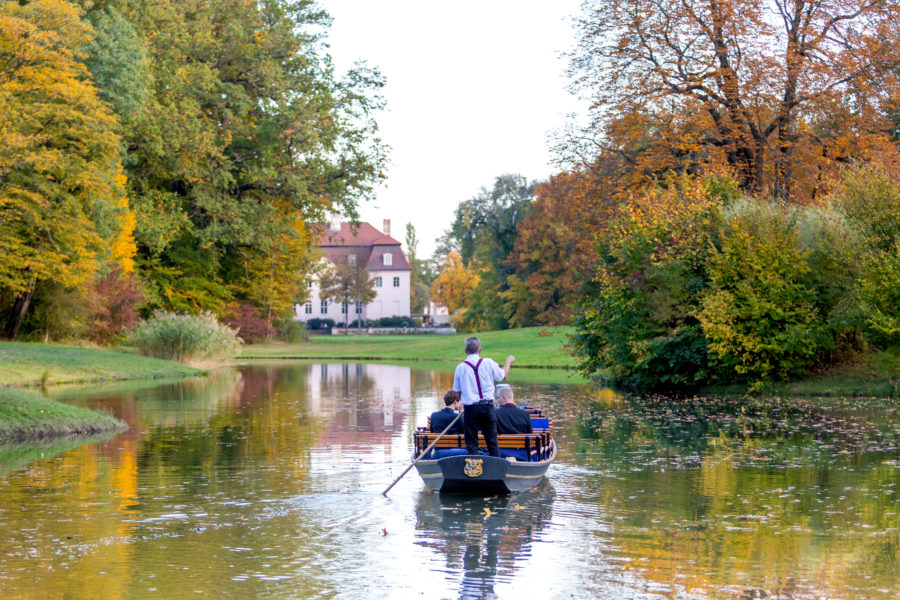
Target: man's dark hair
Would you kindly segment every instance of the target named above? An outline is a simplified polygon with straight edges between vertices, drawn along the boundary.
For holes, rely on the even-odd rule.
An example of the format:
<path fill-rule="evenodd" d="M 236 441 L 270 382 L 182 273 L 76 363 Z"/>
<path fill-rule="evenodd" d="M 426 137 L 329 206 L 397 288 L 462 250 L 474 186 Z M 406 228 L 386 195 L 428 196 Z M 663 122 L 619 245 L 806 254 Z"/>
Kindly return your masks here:
<path fill-rule="evenodd" d="M 481 350 L 481 343 L 478 337 L 468 337 L 465 342 L 465 351 L 467 355 L 476 354 Z"/>
<path fill-rule="evenodd" d="M 450 390 L 445 393 L 444 398 L 445 406 L 449 406 L 461 398 L 461 395 L 459 391 Z"/>

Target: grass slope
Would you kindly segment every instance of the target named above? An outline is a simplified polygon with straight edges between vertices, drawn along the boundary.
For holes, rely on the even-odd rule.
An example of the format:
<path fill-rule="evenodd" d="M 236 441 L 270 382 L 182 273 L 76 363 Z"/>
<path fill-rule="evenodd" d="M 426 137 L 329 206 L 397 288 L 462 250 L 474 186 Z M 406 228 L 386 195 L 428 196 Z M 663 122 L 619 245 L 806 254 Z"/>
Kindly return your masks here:
<path fill-rule="evenodd" d="M 243 347 L 239 358 L 298 358 L 315 359 L 330 358 L 354 360 L 457 362 L 464 358 L 464 340 L 472 334 L 440 335 L 419 334 L 413 335 L 355 336 L 314 336 L 307 342 L 299 344 L 271 344 L 251 345 Z M 492 358 L 501 364 L 510 353 L 516 357 L 515 368 L 576 368 L 575 359 L 565 351 L 569 336 L 574 330 L 570 327 L 535 327 L 473 334 L 481 338 L 484 356 Z"/>
<path fill-rule="evenodd" d="M 145 379 L 203 374 L 203 371 L 178 363 L 123 352 L 34 343 L 0 342 L 0 385 L 11 385 L 20 386 L 103 381 L 127 379 Z"/>
<path fill-rule="evenodd" d="M 74 435 L 94 435 L 124 430 L 126 425 L 109 414 L 90 410 L 49 399 L 35 392 L 18 388 L 0 387 L 0 442 L 16 442 Z"/>

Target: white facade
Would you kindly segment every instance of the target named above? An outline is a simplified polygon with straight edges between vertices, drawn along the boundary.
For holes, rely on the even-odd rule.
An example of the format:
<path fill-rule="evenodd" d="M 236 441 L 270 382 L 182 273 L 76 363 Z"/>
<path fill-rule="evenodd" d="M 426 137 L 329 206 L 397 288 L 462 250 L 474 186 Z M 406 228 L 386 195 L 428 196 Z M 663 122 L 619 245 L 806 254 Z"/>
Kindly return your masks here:
<path fill-rule="evenodd" d="M 410 269 L 399 243 L 389 237 L 389 221 L 385 221 L 385 232 L 381 233 L 367 223 L 362 223 L 357 230 L 349 230 L 347 223 L 342 223 L 339 230 L 333 224 L 328 234 L 323 234 L 320 245 L 324 255 L 322 261 L 329 263 L 333 260 L 343 260 L 348 256 L 365 264 L 374 283 L 376 296 L 369 304 L 358 307 L 355 303 L 345 306 L 321 298 L 318 277 L 314 276 L 308 284 L 309 300 L 304 304 L 295 306 L 295 320 L 307 322 L 312 319 L 332 319 L 336 325 L 344 323 L 345 319 L 349 323 L 359 318 L 372 320 L 384 317 L 410 316 Z"/>

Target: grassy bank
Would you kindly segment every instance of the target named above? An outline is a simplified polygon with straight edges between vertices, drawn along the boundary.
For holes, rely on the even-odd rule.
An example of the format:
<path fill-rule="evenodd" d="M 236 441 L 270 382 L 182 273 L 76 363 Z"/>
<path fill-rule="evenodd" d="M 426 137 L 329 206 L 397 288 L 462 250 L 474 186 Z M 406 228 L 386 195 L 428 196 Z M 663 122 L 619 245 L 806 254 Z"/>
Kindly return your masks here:
<path fill-rule="evenodd" d="M 270 344 L 243 346 L 240 358 L 284 358 L 404 361 L 456 362 L 464 359 L 464 341 L 470 334 L 442 335 L 419 334 L 415 335 L 356 336 L 312 336 L 309 342 L 298 344 Z M 541 328 L 537 327 L 492 332 L 478 333 L 484 348 L 483 356 L 490 357 L 502 364 L 508 354 L 516 356 L 515 368 L 575 368 L 575 359 L 564 350 L 573 329 L 569 327 Z"/>
<path fill-rule="evenodd" d="M 8 387 L 0 387 L 0 443 L 17 442 L 54 438 L 65 436 L 89 436 L 120 431 L 126 428 L 126 425 L 109 414 L 86 409 L 51 400 L 34 391 Z"/>
<path fill-rule="evenodd" d="M 754 394 L 789 396 L 808 396 L 845 397 L 860 396 L 890 398 L 900 398 L 900 354 L 888 351 L 883 351 L 861 355 L 846 363 L 795 382 L 765 384 L 754 390 Z M 746 393 L 748 389 L 747 385 L 715 386 L 703 390 L 704 393 Z"/>
<path fill-rule="evenodd" d="M 203 371 L 178 363 L 136 355 L 121 351 L 112 351 L 33 343 L 1 342 L 0 347 L 0 385 L 26 386 L 133 379 L 153 379 L 167 377 L 181 377 L 201 374 Z"/>

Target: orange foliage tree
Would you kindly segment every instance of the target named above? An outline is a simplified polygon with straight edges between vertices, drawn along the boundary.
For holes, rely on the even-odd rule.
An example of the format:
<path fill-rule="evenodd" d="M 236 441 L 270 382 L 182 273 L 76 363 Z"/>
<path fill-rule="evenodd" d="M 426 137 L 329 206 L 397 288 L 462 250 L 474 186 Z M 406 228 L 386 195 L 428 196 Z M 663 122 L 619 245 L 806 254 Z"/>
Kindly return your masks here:
<path fill-rule="evenodd" d="M 632 160 L 635 154 L 655 153 L 657 161 L 688 160 L 689 164 L 719 163 L 729 167 L 746 191 L 773 195 L 785 200 L 804 201 L 819 195 L 839 163 L 868 156 L 887 141 L 891 128 L 890 101 L 897 98 L 897 68 L 900 63 L 900 4 L 862 0 L 595 0 L 588 2 L 579 25 L 580 43 L 570 66 L 576 87 L 593 97 L 593 121 L 588 136 L 609 151 L 622 152 Z"/>
<path fill-rule="evenodd" d="M 519 226 L 514 248 L 506 261 L 515 271 L 509 278 L 509 288 L 501 293 L 508 320 L 515 327 L 535 325 L 563 325 L 569 323 L 578 300 L 583 278 L 590 277 L 596 257 L 595 237 L 603 228 L 611 210 L 610 199 L 612 192 L 590 172 L 585 171 L 562 172 L 537 187 L 535 200 L 531 207 L 531 212 Z"/>

